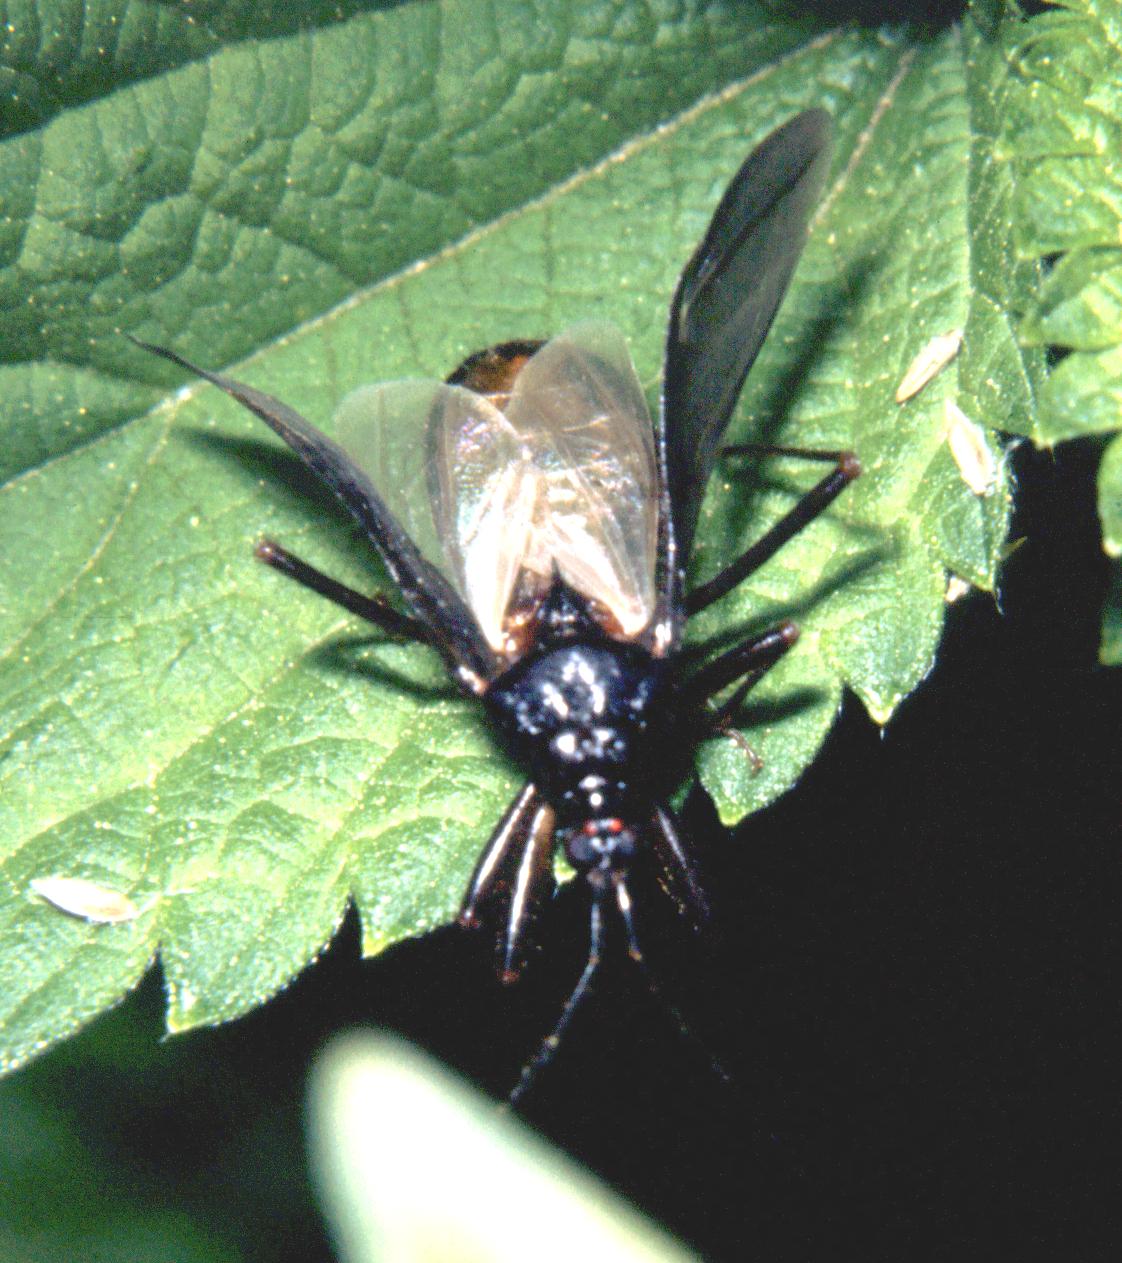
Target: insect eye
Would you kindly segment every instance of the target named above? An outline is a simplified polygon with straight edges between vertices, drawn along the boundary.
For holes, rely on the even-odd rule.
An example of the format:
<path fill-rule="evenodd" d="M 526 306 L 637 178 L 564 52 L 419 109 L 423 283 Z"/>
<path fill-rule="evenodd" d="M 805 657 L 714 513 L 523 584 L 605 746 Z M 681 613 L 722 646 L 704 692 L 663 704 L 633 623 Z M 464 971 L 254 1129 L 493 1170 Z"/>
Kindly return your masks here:
<path fill-rule="evenodd" d="M 578 869 L 587 869 L 601 864 L 605 859 L 610 860 L 610 867 L 622 866 L 634 856 L 637 846 L 636 833 L 619 817 L 595 817 L 585 821 L 562 837 L 567 859 Z"/>

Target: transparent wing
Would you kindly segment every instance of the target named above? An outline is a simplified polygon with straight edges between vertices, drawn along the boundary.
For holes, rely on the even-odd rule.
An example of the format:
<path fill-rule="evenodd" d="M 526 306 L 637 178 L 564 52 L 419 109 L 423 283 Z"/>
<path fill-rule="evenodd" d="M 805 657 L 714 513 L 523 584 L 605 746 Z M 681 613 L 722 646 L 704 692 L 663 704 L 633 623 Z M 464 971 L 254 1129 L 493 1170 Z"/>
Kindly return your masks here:
<path fill-rule="evenodd" d="M 540 486 L 532 455 L 505 415 L 484 398 L 458 386 L 442 396 L 440 406 L 431 412 L 426 442 L 429 501 L 434 526 L 440 538 L 451 579 L 464 596 L 492 648 L 504 650 L 506 617 L 532 545 Z"/>
<path fill-rule="evenodd" d="M 545 344 L 521 370 L 505 408 L 505 429 L 485 437 L 455 429 L 455 419 L 447 416 L 440 441 L 435 445 L 442 494 L 433 498 L 436 514 L 457 542 L 466 595 L 493 646 L 500 646 L 491 633 L 507 615 L 520 583 L 540 592 L 549 584 L 555 567 L 572 587 L 599 604 L 610 617 L 614 633 L 633 638 L 647 626 L 652 615 L 657 527 L 657 479 L 653 427 L 623 336 L 611 325 L 589 322 L 570 329 Z"/>
<path fill-rule="evenodd" d="M 547 576 L 554 561 L 572 587 L 600 602 L 613 613 L 624 635 L 635 635 L 649 623 L 653 607 L 657 516 L 657 472 L 652 421 L 625 342 L 618 330 L 602 322 L 585 322 L 547 343 L 529 362 L 519 378 L 507 409 L 508 419 L 535 454 L 541 483 L 540 519 L 526 568 Z"/>
<path fill-rule="evenodd" d="M 429 563 L 448 573 L 449 568 L 443 539 L 430 504 L 432 474 L 428 435 L 439 418 L 467 434 L 500 435 L 505 427 L 504 419 L 486 397 L 436 380 L 419 379 L 391 381 L 361 387 L 344 398 L 335 413 L 335 431 L 338 443 L 368 475 Z M 515 454 L 516 449 L 508 445 L 500 457 Z"/>
<path fill-rule="evenodd" d="M 342 402 L 335 421 L 340 445 L 371 478 L 430 564 L 439 569 L 462 595 L 492 648 L 507 648 L 507 622 L 518 599 L 545 591 L 556 568 L 569 584 L 605 609 L 617 634 L 634 637 L 649 623 L 653 607 L 657 522 L 657 474 L 652 423 L 622 335 L 611 326 L 587 322 L 546 343 L 523 367 L 502 412 L 486 397 L 458 386 L 422 381 L 395 382 L 361 388 Z"/>
<path fill-rule="evenodd" d="M 500 644 L 501 619 L 526 546 L 518 531 L 519 449 L 506 419 L 485 396 L 434 380 L 401 380 L 361 387 L 346 397 L 336 412 L 337 442 L 380 491 L 387 505 L 409 534 L 426 562 L 449 579 L 464 599 L 490 644 Z M 449 518 L 447 505 L 454 488 L 461 520 Z M 469 565 L 465 567 L 461 540 L 471 540 Z M 445 437 L 455 437 L 451 449 Z"/>

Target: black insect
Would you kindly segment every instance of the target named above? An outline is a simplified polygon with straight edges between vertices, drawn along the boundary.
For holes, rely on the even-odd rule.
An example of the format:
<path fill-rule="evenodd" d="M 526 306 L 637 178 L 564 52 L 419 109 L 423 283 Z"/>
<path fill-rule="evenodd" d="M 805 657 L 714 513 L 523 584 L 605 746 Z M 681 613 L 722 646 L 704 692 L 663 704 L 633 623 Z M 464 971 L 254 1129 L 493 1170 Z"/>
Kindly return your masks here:
<path fill-rule="evenodd" d="M 809 110 L 772 133 L 740 167 L 679 281 L 670 309 L 659 417 L 654 426 L 622 336 L 608 324 L 583 323 L 546 342 L 510 342 L 470 357 L 446 382 L 396 382 L 360 389 L 342 402 L 331 439 L 280 401 L 157 347 L 147 347 L 219 387 L 265 421 L 348 507 L 381 556 L 408 612 L 343 586 L 268 540 L 256 550 L 263 561 L 395 636 L 422 642 L 440 653 L 458 689 L 480 700 L 501 743 L 529 777 L 482 852 L 463 901 L 461 923 L 498 923 L 499 972 L 504 981 L 517 977 L 524 960 L 528 926 L 553 888 L 552 853 L 558 843 L 591 892 L 591 942 L 587 964 L 554 1032 L 524 1071 L 511 1099 L 517 1099 L 549 1054 L 591 981 L 601 956 L 606 909 L 616 908 L 633 957 L 641 962 L 628 883 L 634 865 L 647 862 L 684 912 L 700 923 L 707 912 L 704 892 L 665 797 L 685 776 L 697 742 L 727 727 L 748 691 L 795 642 L 798 631 L 790 621 L 742 642 L 698 668 L 680 652 L 686 619 L 727 594 L 821 512 L 860 471 L 852 453 L 753 448 L 831 462 L 834 469 L 757 543 L 705 584 L 686 593 L 684 576 L 704 492 L 730 415 L 796 266 L 827 169 L 830 123 L 826 113 Z"/>

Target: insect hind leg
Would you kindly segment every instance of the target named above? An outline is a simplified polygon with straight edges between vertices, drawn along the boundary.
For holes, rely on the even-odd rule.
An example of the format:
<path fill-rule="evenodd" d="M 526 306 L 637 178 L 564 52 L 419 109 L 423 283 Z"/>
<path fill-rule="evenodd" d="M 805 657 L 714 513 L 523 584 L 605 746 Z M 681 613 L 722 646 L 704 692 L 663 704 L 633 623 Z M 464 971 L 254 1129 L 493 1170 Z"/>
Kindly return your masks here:
<path fill-rule="evenodd" d="M 763 766 L 763 761 L 743 735 L 731 728 L 731 722 L 747 694 L 798 640 L 799 630 L 793 622 L 785 621 L 776 627 L 734 646 L 698 670 L 685 686 L 687 700 L 694 708 L 696 735 L 697 740 L 720 733 L 725 734 L 741 748 L 757 773 Z M 717 707 L 711 706 L 711 699 L 729 685 L 739 680 L 739 684 L 731 695 Z"/>
<path fill-rule="evenodd" d="M 335 580 L 270 539 L 263 539 L 255 546 L 254 555 L 258 560 L 301 585 L 371 623 L 393 636 L 425 644 L 432 643 L 424 623 L 395 609 L 379 596 L 367 596 Z"/>
<path fill-rule="evenodd" d="M 687 616 L 699 612 L 723 597 L 768 561 L 782 546 L 824 512 L 843 490 L 861 474 L 861 465 L 856 455 L 849 451 L 827 451 L 755 444 L 729 446 L 723 450 L 730 454 L 758 454 L 788 456 L 816 461 L 833 463 L 834 469 L 801 498 L 796 505 L 740 556 L 712 578 L 689 593 L 684 602 Z"/>

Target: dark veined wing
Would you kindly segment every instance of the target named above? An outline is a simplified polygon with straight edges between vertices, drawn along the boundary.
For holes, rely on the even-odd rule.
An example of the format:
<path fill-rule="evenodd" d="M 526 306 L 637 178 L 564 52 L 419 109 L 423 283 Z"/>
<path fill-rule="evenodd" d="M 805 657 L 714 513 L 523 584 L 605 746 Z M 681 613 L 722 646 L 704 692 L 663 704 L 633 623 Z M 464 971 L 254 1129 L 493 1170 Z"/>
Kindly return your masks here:
<path fill-rule="evenodd" d="M 829 162 L 831 119 L 823 110 L 812 110 L 797 115 L 766 138 L 747 158 L 721 199 L 704 238 L 682 272 L 672 303 L 665 353 L 659 440 L 678 557 L 683 564 L 689 555 L 701 503 L 722 437 L 746 376 L 763 343 L 804 246 L 809 218 L 821 194 Z"/>
<path fill-rule="evenodd" d="M 572 328 L 543 345 L 523 366 L 500 410 L 490 399 L 459 386 L 430 382 L 397 382 L 363 388 L 344 400 L 336 419 L 341 444 L 378 486 L 428 561 L 443 573 L 468 605 L 489 645 L 498 653 L 510 652 L 506 629 L 517 602 L 545 592 L 555 570 L 606 613 L 612 632 L 634 638 L 649 624 L 653 608 L 657 518 L 657 474 L 652 423 L 622 335 L 610 325 L 589 322 Z"/>

